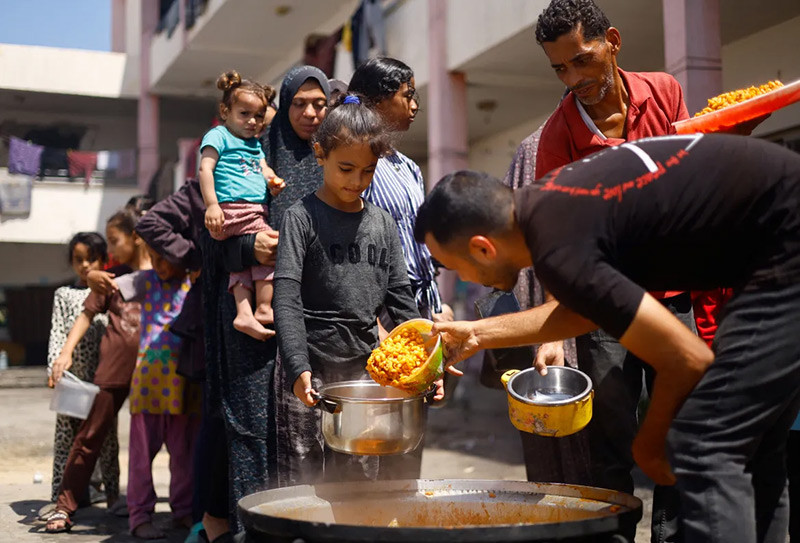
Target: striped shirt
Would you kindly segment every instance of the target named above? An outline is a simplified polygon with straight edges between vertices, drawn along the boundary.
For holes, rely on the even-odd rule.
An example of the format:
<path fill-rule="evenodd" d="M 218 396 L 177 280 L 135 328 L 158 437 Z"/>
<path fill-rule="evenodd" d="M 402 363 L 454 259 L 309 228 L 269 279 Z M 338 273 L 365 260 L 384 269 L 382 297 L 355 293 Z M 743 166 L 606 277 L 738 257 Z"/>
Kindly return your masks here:
<path fill-rule="evenodd" d="M 435 280 L 435 273 L 430 252 L 424 244 L 417 243 L 413 232 L 417 211 L 424 199 L 424 183 L 420 169 L 416 163 L 401 153 L 396 151 L 391 155 L 379 159 L 371 185 L 362 194 L 364 199 L 388 212 L 396 222 L 409 277 L 418 307 L 423 317 L 431 317 L 430 313 L 441 313 L 441 299 Z"/>

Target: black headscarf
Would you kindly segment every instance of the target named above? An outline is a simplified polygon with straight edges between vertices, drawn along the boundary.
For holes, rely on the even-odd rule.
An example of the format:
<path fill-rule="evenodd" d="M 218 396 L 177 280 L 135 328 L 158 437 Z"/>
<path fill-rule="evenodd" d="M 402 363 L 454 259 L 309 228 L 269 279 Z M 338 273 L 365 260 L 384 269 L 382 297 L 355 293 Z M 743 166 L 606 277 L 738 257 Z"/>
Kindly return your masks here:
<path fill-rule="evenodd" d="M 262 141 L 267 163 L 286 183 L 286 188 L 276 197 L 271 200 L 269 207 L 269 224 L 276 229 L 280 228 L 283 212 L 300 199 L 318 189 L 322 183 L 322 169 L 317 163 L 310 142 L 299 137 L 292 127 L 289 118 L 289 109 L 295 95 L 303 84 L 310 79 L 319 84 L 327 99 L 330 95 L 328 80 L 325 74 L 314 66 L 299 66 L 290 70 L 283 80 L 279 95 L 280 99 L 279 107 L 266 136 Z"/>

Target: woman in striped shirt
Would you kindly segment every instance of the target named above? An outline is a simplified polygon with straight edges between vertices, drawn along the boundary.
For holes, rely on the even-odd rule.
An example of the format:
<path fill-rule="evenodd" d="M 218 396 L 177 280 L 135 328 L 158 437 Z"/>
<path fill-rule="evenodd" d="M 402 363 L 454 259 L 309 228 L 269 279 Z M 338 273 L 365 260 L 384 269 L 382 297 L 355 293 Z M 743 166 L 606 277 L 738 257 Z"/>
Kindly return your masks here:
<path fill-rule="evenodd" d="M 419 311 L 423 317 L 435 320 L 452 320 L 452 309 L 442 304 L 435 278 L 435 272 L 430 253 L 425 245 L 415 242 L 413 231 L 417 210 L 424 200 L 424 182 L 419 166 L 412 160 L 398 151 L 379 159 L 371 186 L 362 194 L 364 199 L 389 212 L 397 224 L 409 276 Z M 403 132 L 408 130 L 419 108 L 413 70 L 401 61 L 386 57 L 371 59 L 362 64 L 355 72 L 350 81 L 348 92 L 360 95 L 366 104 L 380 115 L 385 123 L 393 130 Z M 389 331 L 395 323 L 389 321 L 384 311 L 380 317 L 381 325 Z"/>

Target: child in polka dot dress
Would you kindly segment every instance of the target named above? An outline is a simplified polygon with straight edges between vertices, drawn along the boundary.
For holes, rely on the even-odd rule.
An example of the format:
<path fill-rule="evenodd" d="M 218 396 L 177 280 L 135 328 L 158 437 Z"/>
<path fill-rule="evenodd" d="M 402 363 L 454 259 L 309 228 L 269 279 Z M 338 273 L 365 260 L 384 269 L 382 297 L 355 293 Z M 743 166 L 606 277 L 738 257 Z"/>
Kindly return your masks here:
<path fill-rule="evenodd" d="M 152 476 L 152 461 L 164 443 L 169 453 L 170 482 L 169 501 L 176 524 L 191 526 L 193 449 L 199 423 L 199 388 L 177 373 L 177 360 L 181 339 L 170 331 L 170 326 L 180 312 L 191 283 L 184 270 L 148 248 L 154 269 L 134 273 L 123 281 L 117 282 L 124 299 L 141 302 L 141 337 L 136 368 L 133 374 L 129 399 L 131 412 L 128 490 L 129 525 L 132 533 L 152 535 L 150 531 L 158 531 L 151 522 L 156 500 Z"/>

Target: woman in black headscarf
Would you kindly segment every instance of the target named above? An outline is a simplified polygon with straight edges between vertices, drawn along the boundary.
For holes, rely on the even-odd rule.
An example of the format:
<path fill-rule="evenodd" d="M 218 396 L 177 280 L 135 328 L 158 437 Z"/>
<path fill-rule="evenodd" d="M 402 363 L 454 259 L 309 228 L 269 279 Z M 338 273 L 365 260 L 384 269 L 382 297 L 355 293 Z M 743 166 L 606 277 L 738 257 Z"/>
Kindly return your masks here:
<path fill-rule="evenodd" d="M 283 214 L 289 207 L 302 198 L 318 189 L 322 184 L 322 168 L 317 163 L 310 141 L 325 116 L 330 92 L 327 78 L 321 70 L 310 66 L 301 66 L 290 70 L 284 78 L 279 95 L 279 109 L 266 135 L 262 141 L 267 162 L 286 183 L 286 187 L 279 196 L 271 200 L 269 210 L 269 224 L 279 232 Z M 298 454 L 291 446 L 299 444 L 301 448 L 322 451 L 322 443 L 305 441 L 318 435 L 316 431 L 305 432 L 302 422 L 308 419 L 303 414 L 308 408 L 296 399 L 291 391 L 291 384 L 286 384 L 279 355 L 276 362 L 273 395 L 275 418 L 275 440 L 269 444 L 276 454 L 276 486 L 285 486 L 301 482 L 302 465 L 297 462 Z"/>
<path fill-rule="evenodd" d="M 324 118 L 327 108 L 327 103 L 330 92 L 327 77 L 320 69 L 310 66 L 300 66 L 289 71 L 284 79 L 280 90 L 278 111 L 262 142 L 267 162 L 279 176 L 285 180 L 286 188 L 276 197 L 272 199 L 269 205 L 269 223 L 275 229 L 279 231 L 283 212 L 298 200 L 319 188 L 322 183 L 322 170 L 317 162 L 310 144 L 310 140 Z"/>

